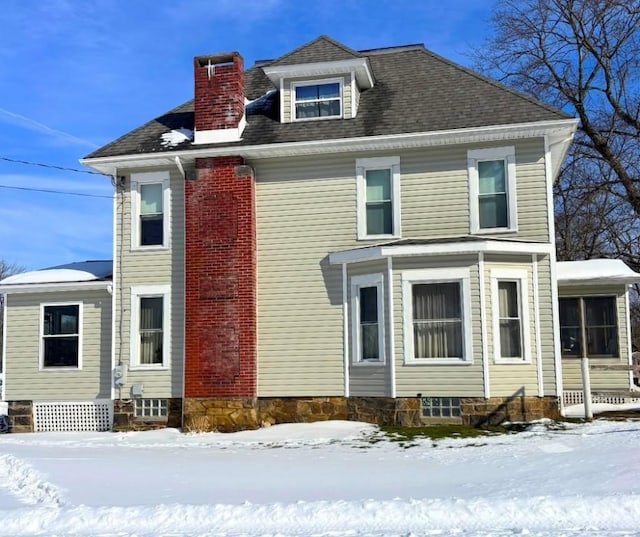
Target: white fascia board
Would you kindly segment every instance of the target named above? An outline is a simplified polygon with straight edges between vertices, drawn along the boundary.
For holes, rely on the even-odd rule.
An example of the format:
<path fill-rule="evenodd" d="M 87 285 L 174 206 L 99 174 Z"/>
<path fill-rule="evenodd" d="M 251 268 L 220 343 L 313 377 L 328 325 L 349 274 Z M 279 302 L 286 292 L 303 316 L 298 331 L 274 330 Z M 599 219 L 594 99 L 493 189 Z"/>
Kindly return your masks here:
<path fill-rule="evenodd" d="M 558 286 L 559 288 L 575 286 L 585 286 L 592 285 L 596 286 L 617 285 L 617 284 L 622 285 L 639 283 L 640 281 L 637 277 L 629 276 L 601 276 L 603 277 L 591 278 L 562 279 L 558 278 Z"/>
<path fill-rule="evenodd" d="M 21 284 L 0 286 L 0 293 L 10 294 L 19 293 L 63 292 L 72 291 L 97 290 L 108 290 L 112 283 L 111 281 L 101 280 L 102 281 L 79 282 L 66 282 L 56 283 L 34 284 Z"/>
<path fill-rule="evenodd" d="M 490 240 L 484 241 L 439 243 L 441 244 L 409 245 L 397 245 L 375 246 L 331 253 L 329 257 L 330 264 L 352 263 L 380 259 L 386 257 L 401 257 L 427 255 L 453 255 L 487 253 L 510 254 L 549 254 L 552 248 L 551 244 L 546 243 L 506 242 Z"/>
<path fill-rule="evenodd" d="M 355 71 L 359 87 L 365 89 L 373 87 L 373 80 L 367 58 L 355 58 L 351 59 L 325 62 L 319 62 L 300 64 L 267 66 L 262 68 L 264 73 L 271 81 L 274 85 L 278 86 L 281 79 L 287 78 L 322 76 L 341 74 L 346 74 L 351 71 Z"/>
<path fill-rule="evenodd" d="M 215 147 L 158 153 L 144 153 L 140 154 L 80 159 L 81 163 L 101 173 L 112 173 L 114 167 L 123 168 L 162 166 L 166 167 L 175 165 L 175 158 L 179 157 L 184 163 L 192 162 L 197 158 L 202 158 L 233 155 L 249 158 L 269 158 L 379 150 L 398 150 L 412 148 L 498 141 L 542 137 L 549 134 L 549 148 L 555 176 L 572 140 L 577 124 L 575 119 L 562 120 L 435 131 L 349 138 L 253 145 Z"/>

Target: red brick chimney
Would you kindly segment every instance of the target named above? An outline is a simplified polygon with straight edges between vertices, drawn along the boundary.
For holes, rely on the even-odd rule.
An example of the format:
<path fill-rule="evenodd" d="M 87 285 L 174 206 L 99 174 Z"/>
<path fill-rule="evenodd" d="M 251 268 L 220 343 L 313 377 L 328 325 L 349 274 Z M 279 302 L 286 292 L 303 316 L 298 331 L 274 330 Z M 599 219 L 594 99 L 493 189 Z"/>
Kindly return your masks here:
<path fill-rule="evenodd" d="M 243 61 L 241 56 L 237 51 L 212 55 L 196 57 L 194 61 L 194 83 L 195 87 L 194 96 L 194 143 L 210 143 L 234 141 L 239 139 L 245 126 L 244 111 L 245 106 Z"/>

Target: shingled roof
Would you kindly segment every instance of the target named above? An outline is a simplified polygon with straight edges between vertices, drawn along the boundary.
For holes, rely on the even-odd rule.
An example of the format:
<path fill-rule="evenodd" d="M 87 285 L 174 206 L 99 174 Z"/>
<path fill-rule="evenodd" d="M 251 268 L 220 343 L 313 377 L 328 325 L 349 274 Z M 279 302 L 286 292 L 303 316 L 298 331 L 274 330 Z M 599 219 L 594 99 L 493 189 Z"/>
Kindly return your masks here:
<path fill-rule="evenodd" d="M 258 145 L 424 132 L 568 119 L 568 115 L 439 56 L 419 45 L 354 51 L 326 36 L 322 36 L 272 61 L 261 61 L 245 72 L 245 93 L 248 100 L 260 99 L 260 106 L 249 106 L 246 111 L 247 123 L 240 141 L 197 146 L 188 140 L 168 145 L 161 136 L 177 129 L 193 129 L 193 100 L 185 103 L 123 136 L 88 155 L 86 159 L 213 147 Z M 279 122 L 279 92 L 263 71 L 263 67 L 350 59 L 367 57 L 375 77 L 375 86 L 362 92 L 356 118 L 284 123 Z"/>

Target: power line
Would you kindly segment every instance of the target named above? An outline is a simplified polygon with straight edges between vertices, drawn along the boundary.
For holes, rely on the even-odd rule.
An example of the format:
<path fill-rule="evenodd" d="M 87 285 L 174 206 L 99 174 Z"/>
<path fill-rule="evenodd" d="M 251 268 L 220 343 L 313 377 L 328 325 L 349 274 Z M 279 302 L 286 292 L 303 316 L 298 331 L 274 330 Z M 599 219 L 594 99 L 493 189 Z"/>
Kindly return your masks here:
<path fill-rule="evenodd" d="M 15 163 L 46 168 L 72 172 L 111 177 L 111 175 L 87 170 L 65 167 L 49 164 L 41 163 L 9 158 L 0 156 L 0 160 Z"/>
<path fill-rule="evenodd" d="M 101 198 L 112 199 L 112 196 L 92 194 L 73 192 L 69 192 L 47 189 L 40 189 L 27 187 L 23 187 L 4 185 L 0 185 L 0 188 L 9 189 L 38 192 L 54 194 L 65 195 L 69 195 L 85 197 Z"/>

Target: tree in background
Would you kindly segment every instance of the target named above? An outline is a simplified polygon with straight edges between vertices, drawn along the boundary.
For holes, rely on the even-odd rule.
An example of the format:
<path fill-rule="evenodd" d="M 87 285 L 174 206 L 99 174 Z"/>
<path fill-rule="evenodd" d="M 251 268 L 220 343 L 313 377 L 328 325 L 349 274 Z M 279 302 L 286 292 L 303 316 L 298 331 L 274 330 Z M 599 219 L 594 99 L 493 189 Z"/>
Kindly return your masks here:
<path fill-rule="evenodd" d="M 0 281 L 12 275 L 17 273 L 24 272 L 25 268 L 17 264 L 9 262 L 3 259 L 0 259 Z M 3 296 L 4 295 L 0 294 L 0 356 L 2 356 L 3 327 L 4 317 L 3 313 L 4 301 Z M 2 363 L 0 359 L 0 374 L 2 371 Z"/>
<path fill-rule="evenodd" d="M 573 146 L 554 186 L 555 221 L 558 260 L 576 260 L 600 257 L 618 257 L 640 273 L 640 0 L 498 0 L 491 21 L 492 32 L 483 48 L 472 54 L 476 68 L 538 100 L 544 101 L 578 118 L 580 122 Z M 640 349 L 640 294 L 637 286 L 630 305 L 634 348 Z"/>
<path fill-rule="evenodd" d="M 472 55 L 476 68 L 529 95 L 564 110 L 578 118 L 580 122 L 574 145 L 555 186 L 556 227 L 559 259 L 572 260 L 603 256 L 618 256 L 635 270 L 640 271 L 639 245 L 640 239 L 640 115 L 640 0 L 498 0 L 491 21 L 492 33 L 483 48 Z"/>

